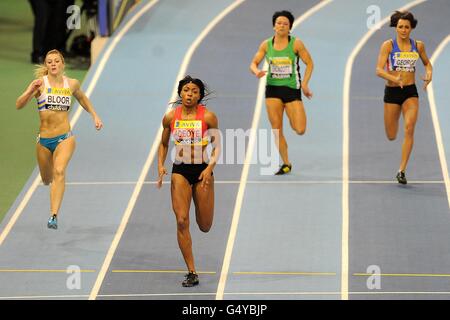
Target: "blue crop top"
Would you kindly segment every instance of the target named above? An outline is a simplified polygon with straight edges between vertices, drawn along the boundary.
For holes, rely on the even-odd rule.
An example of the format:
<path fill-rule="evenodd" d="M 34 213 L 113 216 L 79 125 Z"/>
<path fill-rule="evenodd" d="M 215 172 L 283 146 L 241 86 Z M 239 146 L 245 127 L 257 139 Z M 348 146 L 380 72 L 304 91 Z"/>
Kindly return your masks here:
<path fill-rule="evenodd" d="M 415 72 L 415 68 L 417 60 L 419 59 L 419 55 L 416 43 L 417 42 L 410 38 L 411 47 L 411 51 L 401 51 L 396 40 L 397 39 L 392 39 L 393 48 L 389 55 L 387 63 L 387 69 L 390 71 L 398 71 L 411 72 Z"/>

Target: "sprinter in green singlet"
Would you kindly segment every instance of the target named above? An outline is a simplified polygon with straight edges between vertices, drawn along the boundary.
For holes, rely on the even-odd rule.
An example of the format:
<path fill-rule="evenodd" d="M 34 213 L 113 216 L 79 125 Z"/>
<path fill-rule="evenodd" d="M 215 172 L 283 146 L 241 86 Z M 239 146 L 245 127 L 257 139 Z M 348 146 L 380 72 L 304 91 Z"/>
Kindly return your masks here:
<path fill-rule="evenodd" d="M 279 170 L 274 174 L 279 175 L 289 173 L 292 169 L 292 165 L 288 157 L 288 148 L 286 140 L 283 133 L 283 117 L 285 110 L 292 128 L 298 135 L 303 135 L 306 130 L 306 115 L 302 99 L 302 92 L 308 99 L 312 99 L 312 92 L 309 88 L 308 85 L 313 69 L 313 61 L 308 51 L 302 41 L 296 37 L 290 35 L 290 31 L 294 22 L 294 16 L 288 11 L 280 11 L 274 13 L 272 19 L 273 27 L 275 32 L 274 36 L 262 42 L 250 65 L 250 70 L 257 78 L 261 78 L 267 74 L 267 78 L 265 96 L 268 116 L 281 158 L 283 162 Z M 265 56 L 270 67 L 267 71 L 257 68 Z M 303 80 L 301 80 L 299 64 L 298 63 L 299 57 L 306 66 Z"/>

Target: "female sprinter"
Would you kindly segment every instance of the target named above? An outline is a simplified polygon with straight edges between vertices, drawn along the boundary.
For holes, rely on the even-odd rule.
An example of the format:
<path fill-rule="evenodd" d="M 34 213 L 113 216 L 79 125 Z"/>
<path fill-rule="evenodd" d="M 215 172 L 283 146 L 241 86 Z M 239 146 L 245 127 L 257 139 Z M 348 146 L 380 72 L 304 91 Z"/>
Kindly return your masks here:
<path fill-rule="evenodd" d="M 200 103 L 205 96 L 205 86 L 201 80 L 186 76 L 178 84 L 178 94 L 181 100 L 177 101 L 178 105 L 164 116 L 162 123 L 163 131 L 158 153 L 158 172 L 159 176 L 158 187 L 161 188 L 163 176 L 167 173 L 164 163 L 167 156 L 170 136 L 175 142 L 175 157 L 172 169 L 171 184 L 171 190 L 172 206 L 177 220 L 177 240 L 188 270 L 182 285 L 186 287 L 191 287 L 199 284 L 199 279 L 196 271 L 192 249 L 192 241 L 189 229 L 189 212 L 192 199 L 195 207 L 196 222 L 202 232 L 208 232 L 212 226 L 214 211 L 214 183 L 213 170 L 218 158 L 220 142 L 220 136 L 218 132 L 218 120 L 215 114 Z M 209 142 L 212 147 L 211 156 L 209 160 L 206 148 Z"/>
<path fill-rule="evenodd" d="M 71 130 L 68 116 L 71 103 L 72 94 L 84 109 L 91 114 L 96 129 L 100 130 L 103 125 L 101 120 L 96 113 L 91 103 L 81 89 L 78 80 L 69 78 L 64 75 L 65 64 L 63 55 L 58 50 L 51 50 L 45 55 L 44 64 L 35 71 L 36 78 L 16 101 L 16 108 L 21 109 L 29 102 L 32 97 L 36 97 L 40 120 L 40 127 L 36 147 L 38 164 L 42 181 L 46 185 L 50 185 L 50 217 L 47 223 L 48 228 L 57 229 L 57 218 L 65 190 L 65 172 L 75 148 L 75 138 Z"/>
<path fill-rule="evenodd" d="M 426 75 L 422 78 L 424 82 L 423 87 L 424 91 L 432 79 L 432 66 L 425 51 L 425 46 L 423 42 L 410 38 L 410 34 L 417 24 L 417 22 L 412 13 L 396 11 L 391 17 L 390 22 L 390 26 L 396 28 L 396 37 L 388 40 L 383 43 L 380 50 L 376 70 L 376 74 L 387 81 L 385 86 L 384 103 L 384 119 L 386 135 L 389 140 L 395 140 L 397 135 L 400 115 L 403 114 L 404 124 L 404 138 L 402 149 L 400 165 L 396 177 L 399 184 L 408 184 L 405 173 L 409 158 L 413 147 L 415 126 L 418 118 L 419 105 L 418 92 L 415 83 L 415 68 L 417 60 L 420 58 L 425 67 Z"/>
<path fill-rule="evenodd" d="M 302 41 L 296 37 L 290 35 L 290 31 L 294 22 L 294 16 L 288 11 L 275 12 L 272 18 L 273 28 L 275 32 L 274 36 L 262 42 L 250 65 L 250 71 L 258 78 L 263 77 L 268 71 L 258 69 L 258 66 L 265 56 L 269 66 L 266 83 L 265 98 L 268 116 L 279 152 L 282 159 L 283 163 L 276 175 L 280 175 L 288 173 L 292 170 L 292 165 L 288 157 L 288 146 L 283 131 L 283 116 L 285 110 L 289 121 L 290 125 L 295 132 L 300 135 L 304 134 L 306 130 L 306 114 L 302 100 L 301 91 L 308 99 L 312 98 L 312 92 L 309 88 L 308 83 L 311 77 L 313 69 L 313 61 L 308 51 Z M 301 81 L 300 71 L 298 63 L 298 57 L 302 60 L 306 67 L 303 81 Z"/>

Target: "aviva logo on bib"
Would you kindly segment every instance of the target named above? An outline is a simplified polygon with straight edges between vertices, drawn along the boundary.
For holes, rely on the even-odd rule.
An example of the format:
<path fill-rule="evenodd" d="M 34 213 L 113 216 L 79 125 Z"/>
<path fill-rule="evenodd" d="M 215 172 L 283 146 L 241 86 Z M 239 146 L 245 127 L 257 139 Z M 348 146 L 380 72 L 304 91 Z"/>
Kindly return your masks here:
<path fill-rule="evenodd" d="M 70 96 L 72 95 L 70 88 L 47 88 L 47 94 L 59 95 Z"/>
<path fill-rule="evenodd" d="M 176 120 L 174 126 L 175 128 L 194 129 L 201 129 L 202 124 L 201 121 L 202 120 Z"/>

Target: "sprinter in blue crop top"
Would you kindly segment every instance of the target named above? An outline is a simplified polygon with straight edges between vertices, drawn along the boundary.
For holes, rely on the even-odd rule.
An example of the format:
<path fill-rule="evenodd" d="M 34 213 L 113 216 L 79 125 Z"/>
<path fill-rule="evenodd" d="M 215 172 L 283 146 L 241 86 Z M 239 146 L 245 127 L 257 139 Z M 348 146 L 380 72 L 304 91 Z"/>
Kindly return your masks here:
<path fill-rule="evenodd" d="M 376 71 L 376 75 L 386 80 L 384 99 L 384 118 L 386 135 L 389 140 L 395 140 L 397 135 L 400 115 L 402 114 L 404 119 L 404 138 L 400 165 L 396 177 L 397 181 L 401 184 L 407 184 L 406 176 L 405 172 L 414 142 L 414 131 L 418 116 L 419 102 L 417 89 L 415 83 L 415 77 L 416 63 L 420 57 L 427 73 L 421 78 L 424 82 L 423 87 L 424 91 L 432 79 L 432 66 L 427 56 L 424 43 L 410 38 L 411 31 L 416 27 L 417 21 L 410 12 L 402 12 L 396 11 L 391 17 L 390 26 L 396 28 L 396 37 L 388 40 L 383 43 L 379 53 Z"/>
<path fill-rule="evenodd" d="M 71 79 L 64 76 L 64 58 L 58 50 L 52 50 L 47 53 L 43 65 L 36 70 L 36 78 L 16 101 L 16 108 L 21 110 L 34 96 L 37 100 L 37 108 L 40 118 L 40 127 L 37 142 L 37 157 L 41 178 L 45 185 L 51 184 L 50 191 L 50 217 L 47 223 L 48 228 L 57 229 L 57 217 L 61 204 L 65 188 L 65 174 L 66 168 L 75 148 L 75 138 L 71 131 L 68 114 L 71 104 L 71 96 L 73 95 L 84 109 L 91 114 L 96 129 L 100 130 L 103 125 L 101 120 L 96 113 L 91 103 L 81 89 L 79 81 L 75 79 Z"/>

